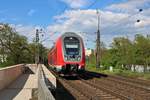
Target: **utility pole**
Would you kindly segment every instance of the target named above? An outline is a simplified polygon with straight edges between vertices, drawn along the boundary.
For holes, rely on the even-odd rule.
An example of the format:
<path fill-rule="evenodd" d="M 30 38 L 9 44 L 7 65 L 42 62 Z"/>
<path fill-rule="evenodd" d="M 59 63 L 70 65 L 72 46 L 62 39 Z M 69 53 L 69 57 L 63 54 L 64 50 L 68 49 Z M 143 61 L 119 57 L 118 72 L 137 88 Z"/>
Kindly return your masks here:
<path fill-rule="evenodd" d="M 35 59 L 35 63 L 37 63 L 38 65 L 39 61 L 39 31 L 40 30 L 36 29 L 36 50 Z"/>
<path fill-rule="evenodd" d="M 40 57 L 41 63 L 44 63 L 44 58 L 43 53 L 43 49 L 42 40 L 40 43 Z M 42 39 L 44 35 L 42 33 L 41 37 L 42 35 Z"/>
<path fill-rule="evenodd" d="M 43 56 L 42 51 L 43 53 L 42 48 L 43 50 L 42 45 L 42 41 L 39 40 L 41 40 L 40 37 L 40 33 L 41 33 L 45 32 L 41 29 L 36 29 L 36 50 L 35 59 L 35 63 L 43 63 Z M 42 37 L 45 35 L 41 34 Z"/>
<path fill-rule="evenodd" d="M 96 68 L 99 68 L 100 66 L 100 31 L 99 27 L 100 23 L 100 15 L 98 9 L 97 11 L 98 22 L 97 33 L 96 46 Z"/>

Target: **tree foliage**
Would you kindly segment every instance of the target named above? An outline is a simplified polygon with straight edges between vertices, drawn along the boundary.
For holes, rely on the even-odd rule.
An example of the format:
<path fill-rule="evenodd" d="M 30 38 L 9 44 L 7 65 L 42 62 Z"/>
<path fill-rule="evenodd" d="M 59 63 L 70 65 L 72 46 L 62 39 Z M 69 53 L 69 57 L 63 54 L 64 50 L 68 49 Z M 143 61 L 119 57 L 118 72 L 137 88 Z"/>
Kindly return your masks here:
<path fill-rule="evenodd" d="M 146 66 L 150 65 L 150 38 L 149 36 L 145 36 L 137 34 L 135 37 L 134 41 L 129 40 L 129 39 L 124 37 L 120 37 L 114 38 L 114 40 L 113 41 L 110 49 L 107 49 L 107 51 L 102 57 L 102 61 L 101 61 L 104 66 L 111 66 L 123 68 L 128 69 L 130 69 L 132 65 L 142 65 Z"/>
<path fill-rule="evenodd" d="M 5 62 L 1 62 L 1 61 L 0 59 L 0 64 L 7 63 L 5 64 L 3 65 L 9 65 L 23 63 L 34 63 L 35 59 L 35 52 L 37 51 L 36 44 L 35 42 L 31 43 L 29 43 L 26 37 L 21 35 L 12 28 L 7 24 L 3 24 L 3 28 L 0 31 L 0 54 L 3 60 L 4 55 L 7 59 Z M 45 52 L 45 46 L 44 48 L 42 44 L 42 46 L 44 49 L 43 48 L 42 52 Z"/>

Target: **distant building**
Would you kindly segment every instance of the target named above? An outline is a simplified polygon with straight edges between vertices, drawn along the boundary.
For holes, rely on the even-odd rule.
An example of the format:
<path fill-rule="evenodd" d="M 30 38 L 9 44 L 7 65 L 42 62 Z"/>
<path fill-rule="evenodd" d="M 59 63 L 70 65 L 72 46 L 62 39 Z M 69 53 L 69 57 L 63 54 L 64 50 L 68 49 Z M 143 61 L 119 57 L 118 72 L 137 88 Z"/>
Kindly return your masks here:
<path fill-rule="evenodd" d="M 86 56 L 90 56 L 92 53 L 92 49 L 87 48 L 86 50 L 85 48 L 85 54 Z"/>

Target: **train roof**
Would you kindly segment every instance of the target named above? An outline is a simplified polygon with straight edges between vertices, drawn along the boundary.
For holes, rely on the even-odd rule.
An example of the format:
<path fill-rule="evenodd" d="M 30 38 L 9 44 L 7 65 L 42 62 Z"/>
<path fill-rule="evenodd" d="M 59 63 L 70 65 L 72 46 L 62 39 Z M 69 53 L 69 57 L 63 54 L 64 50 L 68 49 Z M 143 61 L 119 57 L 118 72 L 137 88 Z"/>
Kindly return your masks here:
<path fill-rule="evenodd" d="M 82 38 L 77 34 L 73 32 L 65 32 L 65 33 L 60 36 L 60 37 L 56 39 L 55 43 L 51 48 L 49 51 L 52 51 L 55 47 L 56 46 L 58 41 L 62 38 L 64 38 L 70 36 L 76 37 L 81 39 L 82 41 Z"/>
<path fill-rule="evenodd" d="M 72 36 L 76 37 L 81 38 L 79 35 L 73 32 L 65 32 L 65 33 L 61 35 L 61 37 L 65 37 Z"/>

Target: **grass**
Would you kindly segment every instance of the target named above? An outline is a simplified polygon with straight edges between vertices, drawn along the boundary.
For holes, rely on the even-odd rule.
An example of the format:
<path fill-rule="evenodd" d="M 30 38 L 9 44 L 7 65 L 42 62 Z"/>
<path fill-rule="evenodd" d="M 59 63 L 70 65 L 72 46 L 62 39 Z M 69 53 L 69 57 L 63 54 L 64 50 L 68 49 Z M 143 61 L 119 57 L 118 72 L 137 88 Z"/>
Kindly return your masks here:
<path fill-rule="evenodd" d="M 150 72 L 145 73 L 133 72 L 129 70 L 114 69 L 113 70 L 113 71 L 106 70 L 98 68 L 97 68 L 93 66 L 88 65 L 86 68 L 86 70 L 92 71 L 95 72 L 107 74 L 112 75 L 117 75 L 127 77 L 136 78 L 150 80 Z"/>
<path fill-rule="evenodd" d="M 0 68 L 3 68 L 9 66 L 14 64 L 6 63 L 0 63 Z"/>
<path fill-rule="evenodd" d="M 3 68 L 7 66 L 4 64 L 0 64 L 0 68 Z"/>

